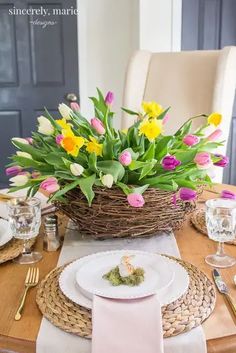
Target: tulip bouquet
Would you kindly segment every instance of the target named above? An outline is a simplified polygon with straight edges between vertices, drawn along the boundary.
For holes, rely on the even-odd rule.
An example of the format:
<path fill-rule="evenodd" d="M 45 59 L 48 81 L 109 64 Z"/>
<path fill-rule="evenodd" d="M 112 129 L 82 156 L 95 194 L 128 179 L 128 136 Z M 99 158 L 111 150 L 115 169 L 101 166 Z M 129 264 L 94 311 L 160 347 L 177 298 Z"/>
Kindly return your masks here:
<path fill-rule="evenodd" d="M 89 121 L 81 115 L 79 104 L 72 102 L 70 107 L 64 104 L 59 105 L 60 118 L 54 119 L 45 109 L 45 116 L 38 117 L 38 130 L 29 138 L 13 138 L 12 142 L 18 150 L 11 158 L 12 162 L 7 166 L 6 173 L 10 178 L 12 192 L 24 188 L 28 188 L 28 195 L 33 196 L 40 188 L 50 194 L 50 201 L 58 200 L 66 203 L 66 194 L 74 189 L 80 188 L 90 207 L 95 195 L 94 188 L 120 188 L 127 197 L 127 204 L 133 207 L 142 207 L 145 202 L 145 189 L 154 188 L 173 192 L 173 201 L 180 199 L 186 201 L 194 199 L 196 195 L 196 188 L 201 184 L 212 183 L 208 173 L 214 166 L 225 167 L 228 163 L 228 158 L 213 151 L 223 143 L 218 141 L 222 131 L 218 128 L 206 137 L 204 133 L 205 129 L 211 125 L 215 128 L 221 123 L 221 114 L 213 113 L 208 116 L 200 115 L 205 118 L 205 123 L 193 133 L 191 129 L 194 117 L 188 120 L 178 129 L 174 135 L 165 135 L 165 125 L 169 117 L 168 112 L 169 108 L 165 109 L 156 102 L 143 102 L 138 113 L 122 108 L 127 113 L 137 116 L 137 121 L 127 130 L 116 130 L 113 126 L 114 113 L 112 111 L 113 93 L 109 91 L 105 98 L 98 89 L 98 97 L 90 97 L 94 105 L 95 116 Z"/>

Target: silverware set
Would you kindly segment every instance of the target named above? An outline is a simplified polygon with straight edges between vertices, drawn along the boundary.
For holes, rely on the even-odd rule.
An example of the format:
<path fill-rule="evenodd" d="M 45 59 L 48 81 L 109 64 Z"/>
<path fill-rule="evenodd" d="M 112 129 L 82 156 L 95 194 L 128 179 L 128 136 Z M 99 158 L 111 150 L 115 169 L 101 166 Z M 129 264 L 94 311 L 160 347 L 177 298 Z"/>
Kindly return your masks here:
<path fill-rule="evenodd" d="M 27 293 L 30 288 L 34 287 L 38 284 L 39 280 L 39 268 L 29 267 L 25 280 L 24 287 L 24 291 L 22 296 L 20 302 L 19 306 L 15 315 L 15 320 L 18 321 L 20 320 L 22 315 L 21 314 L 24 307 L 24 305 Z"/>
<path fill-rule="evenodd" d="M 212 271 L 214 281 L 219 292 L 224 296 L 228 303 L 236 319 L 236 305 L 233 300 L 229 292 L 229 290 L 226 284 L 223 280 L 220 273 L 217 269 L 214 269 L 213 272 Z M 234 284 L 235 282 L 235 276 L 234 278 Z"/>

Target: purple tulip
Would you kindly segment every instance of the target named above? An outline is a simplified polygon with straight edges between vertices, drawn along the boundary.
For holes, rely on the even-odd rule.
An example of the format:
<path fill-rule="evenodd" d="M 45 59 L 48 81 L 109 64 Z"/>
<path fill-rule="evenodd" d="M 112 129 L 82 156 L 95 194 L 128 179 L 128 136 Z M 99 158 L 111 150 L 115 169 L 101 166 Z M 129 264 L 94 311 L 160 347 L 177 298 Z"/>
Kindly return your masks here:
<path fill-rule="evenodd" d="M 106 96 L 105 99 L 105 101 L 106 105 L 111 106 L 113 104 L 114 100 L 114 96 L 113 92 L 109 91 Z"/>
<path fill-rule="evenodd" d="M 14 166 L 6 168 L 6 170 L 5 171 L 7 176 L 15 176 L 19 174 L 22 170 L 23 169 L 19 166 Z"/>
<path fill-rule="evenodd" d="M 219 154 L 215 154 L 214 156 L 218 158 L 222 158 L 219 161 L 215 162 L 214 163 L 215 166 L 226 167 L 228 166 L 229 162 L 229 158 L 226 156 Z"/>
<path fill-rule="evenodd" d="M 175 156 L 167 156 L 163 158 L 162 163 L 162 167 L 166 170 L 172 170 L 174 169 L 181 164 L 181 161 L 177 160 Z"/>
<path fill-rule="evenodd" d="M 183 188 L 185 187 L 181 188 L 180 187 L 179 193 L 180 199 L 184 201 L 188 201 L 193 200 L 195 199 L 197 195 L 196 191 L 193 190 L 189 188 Z"/>
<path fill-rule="evenodd" d="M 55 139 L 57 144 L 60 145 L 62 140 L 64 139 L 62 138 L 64 138 L 62 134 L 58 134 L 60 135 L 57 135 Z"/>
<path fill-rule="evenodd" d="M 231 199 L 236 200 L 236 194 L 228 190 L 222 190 L 221 194 L 220 195 L 221 198 L 227 199 Z"/>

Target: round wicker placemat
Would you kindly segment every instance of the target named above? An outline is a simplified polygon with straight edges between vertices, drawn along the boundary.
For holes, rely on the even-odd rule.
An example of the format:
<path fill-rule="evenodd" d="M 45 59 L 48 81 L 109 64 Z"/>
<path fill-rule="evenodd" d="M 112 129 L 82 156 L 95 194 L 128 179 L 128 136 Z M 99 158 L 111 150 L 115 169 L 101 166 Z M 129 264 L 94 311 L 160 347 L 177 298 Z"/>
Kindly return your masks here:
<path fill-rule="evenodd" d="M 199 325 L 206 320 L 213 310 L 215 305 L 216 296 L 214 286 L 205 274 L 192 265 L 179 259 L 173 258 L 183 266 L 187 271 L 190 277 L 190 283 L 188 291 L 180 298 L 176 301 L 166 306 L 162 307 L 163 327 L 163 331 L 164 337 L 171 337 L 190 330 Z M 58 279 L 65 266 L 53 269 L 40 284 L 37 291 L 36 301 L 43 316 L 56 326 L 67 332 L 72 333 L 87 338 L 91 338 L 92 326 L 92 320 L 91 311 L 72 302 L 62 293 L 59 287 Z"/>
<path fill-rule="evenodd" d="M 8 261 L 13 259 L 17 257 L 22 253 L 23 249 L 23 241 L 18 239 L 13 238 L 13 239 L 8 242 L 7 244 L 0 248 L 0 264 Z M 33 239 L 28 240 L 28 244 L 30 247 L 34 244 L 35 240 L 35 238 Z"/>
<path fill-rule="evenodd" d="M 204 207 L 193 212 L 190 218 L 191 222 L 196 229 L 200 232 L 205 235 L 208 235 L 205 218 L 205 211 Z M 229 244 L 236 245 L 236 240 L 233 241 L 227 242 L 225 243 Z"/>

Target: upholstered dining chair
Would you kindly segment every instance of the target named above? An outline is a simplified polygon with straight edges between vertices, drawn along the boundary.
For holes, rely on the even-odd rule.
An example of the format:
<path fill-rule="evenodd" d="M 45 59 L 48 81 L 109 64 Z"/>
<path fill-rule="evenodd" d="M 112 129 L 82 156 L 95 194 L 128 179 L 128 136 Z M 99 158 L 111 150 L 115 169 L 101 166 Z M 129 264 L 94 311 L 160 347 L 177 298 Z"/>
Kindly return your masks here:
<path fill-rule="evenodd" d="M 226 47 L 221 50 L 205 51 L 190 51 L 163 53 L 154 53 L 147 51 L 136 51 L 129 61 L 126 77 L 124 92 L 123 106 L 135 111 L 140 110 L 140 104 L 143 100 L 148 101 L 156 101 L 164 107 L 171 105 L 170 118 L 165 127 L 165 134 L 173 133 L 190 117 L 203 113 L 220 112 L 223 116 L 223 121 L 221 126 L 224 133 L 223 139 L 228 140 L 231 122 L 236 83 L 236 47 Z M 134 121 L 134 117 L 124 113 L 122 117 L 121 128 L 128 128 Z M 202 123 L 201 119 L 194 121 L 193 127 L 196 127 Z M 217 181 L 222 181 L 222 170 L 217 176 Z M 226 153 L 226 145 L 220 149 L 220 153 Z"/>

